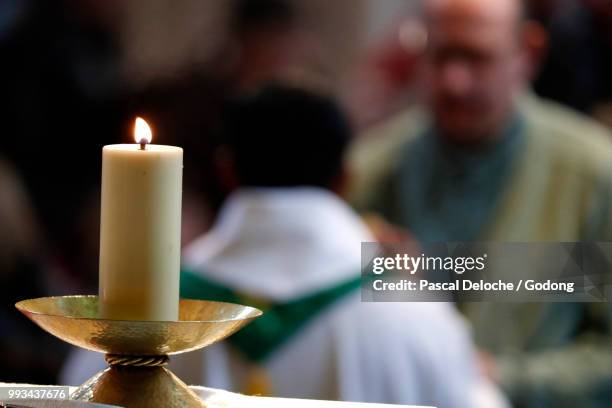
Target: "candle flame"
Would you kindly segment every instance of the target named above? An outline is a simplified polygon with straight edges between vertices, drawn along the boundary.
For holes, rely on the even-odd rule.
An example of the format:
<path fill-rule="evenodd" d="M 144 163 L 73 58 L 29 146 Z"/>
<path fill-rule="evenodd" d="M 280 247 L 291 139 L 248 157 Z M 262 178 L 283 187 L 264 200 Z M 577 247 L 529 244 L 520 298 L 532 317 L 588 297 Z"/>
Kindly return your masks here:
<path fill-rule="evenodd" d="M 141 143 L 141 145 L 143 141 L 147 144 L 152 142 L 152 132 L 150 127 L 146 121 L 140 117 L 136 117 L 134 125 L 134 138 L 136 143 Z"/>

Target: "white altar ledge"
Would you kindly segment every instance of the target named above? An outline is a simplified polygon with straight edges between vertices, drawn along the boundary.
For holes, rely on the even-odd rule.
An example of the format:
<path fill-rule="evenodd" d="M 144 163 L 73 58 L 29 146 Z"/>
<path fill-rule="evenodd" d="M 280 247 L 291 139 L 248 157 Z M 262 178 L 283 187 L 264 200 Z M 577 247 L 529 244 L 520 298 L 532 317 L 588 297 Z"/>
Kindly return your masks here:
<path fill-rule="evenodd" d="M 191 386 L 190 388 L 199 395 L 209 408 L 284 408 L 288 407 L 297 408 L 387 408 L 395 407 L 414 408 L 435 408 L 433 407 L 398 405 L 357 403 L 296 399 L 275 398 L 263 397 L 252 397 L 221 390 L 197 386 Z M 33 386 L 29 384 L 9 384 L 0 382 L 0 387 L 4 387 Z M 52 407 L 59 408 L 62 406 L 61 402 L 58 404 L 53 404 Z M 18 399 L 13 401 L 18 404 Z M 75 387 L 71 387 L 72 392 Z"/>

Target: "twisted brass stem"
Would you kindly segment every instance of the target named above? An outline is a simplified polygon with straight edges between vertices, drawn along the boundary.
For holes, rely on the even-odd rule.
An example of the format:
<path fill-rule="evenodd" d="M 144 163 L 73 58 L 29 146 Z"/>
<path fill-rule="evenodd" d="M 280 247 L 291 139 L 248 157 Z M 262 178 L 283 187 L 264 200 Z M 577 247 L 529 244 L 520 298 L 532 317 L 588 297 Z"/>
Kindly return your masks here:
<path fill-rule="evenodd" d="M 107 363 L 111 366 L 122 366 L 145 367 L 159 367 L 168 365 L 169 358 L 167 355 L 153 356 L 134 356 L 124 355 L 110 354 L 106 354 L 105 359 Z"/>

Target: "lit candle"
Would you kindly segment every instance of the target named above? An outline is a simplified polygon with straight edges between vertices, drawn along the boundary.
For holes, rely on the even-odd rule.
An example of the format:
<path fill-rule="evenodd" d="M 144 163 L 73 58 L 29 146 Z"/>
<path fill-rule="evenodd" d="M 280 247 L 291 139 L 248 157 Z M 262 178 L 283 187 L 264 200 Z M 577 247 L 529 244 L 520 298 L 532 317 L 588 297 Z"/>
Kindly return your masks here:
<path fill-rule="evenodd" d="M 103 148 L 100 248 L 99 292 L 101 316 L 109 319 L 173 321 L 178 319 L 182 180 L 182 168 L 183 152 L 181 148 L 151 144 L 152 132 L 144 120 L 137 117 L 134 128 L 135 144 L 108 145 Z"/>

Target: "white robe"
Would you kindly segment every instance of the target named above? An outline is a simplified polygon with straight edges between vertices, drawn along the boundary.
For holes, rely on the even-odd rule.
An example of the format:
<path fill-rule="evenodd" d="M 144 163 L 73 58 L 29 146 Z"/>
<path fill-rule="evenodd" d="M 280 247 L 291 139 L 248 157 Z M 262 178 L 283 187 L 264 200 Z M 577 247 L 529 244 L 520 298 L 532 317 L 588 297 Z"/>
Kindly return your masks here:
<path fill-rule="evenodd" d="M 400 404 L 431 405 L 439 407 L 498 407 L 506 405 L 497 392 L 479 373 L 474 349 L 464 320 L 451 305 L 440 303 L 361 303 L 358 290 L 325 309 L 263 362 L 275 396 Z M 374 241 L 359 218 L 345 203 L 329 192 L 313 188 L 247 190 L 236 193 L 230 197 L 213 229 L 186 249 L 182 260 L 188 269 L 202 274 L 205 278 L 243 293 L 281 303 L 312 294 L 359 276 L 361 265 L 360 243 Z M 226 343 L 219 343 L 203 350 L 174 357 L 170 368 L 187 382 L 241 392 L 250 365 Z M 81 383 L 86 377 L 81 374 L 88 358 L 79 352 L 66 367 L 67 383 Z M 89 375 L 96 369 L 90 365 Z"/>

